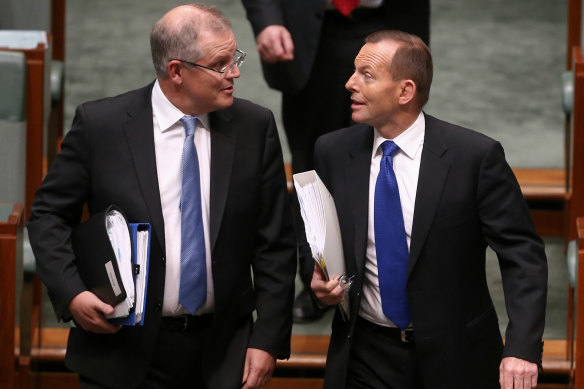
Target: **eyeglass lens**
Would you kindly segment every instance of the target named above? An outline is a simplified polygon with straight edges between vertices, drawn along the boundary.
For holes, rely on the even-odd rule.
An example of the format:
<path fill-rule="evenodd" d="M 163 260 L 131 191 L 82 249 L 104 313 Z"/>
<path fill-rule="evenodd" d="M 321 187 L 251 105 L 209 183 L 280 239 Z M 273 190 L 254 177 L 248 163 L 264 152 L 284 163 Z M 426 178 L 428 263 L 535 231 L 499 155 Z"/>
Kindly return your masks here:
<path fill-rule="evenodd" d="M 229 76 L 233 71 L 235 67 L 240 67 L 244 61 L 246 54 L 247 53 L 237 50 L 234 55 L 232 64 L 228 66 L 224 73 L 222 73 L 222 78 L 226 76 Z"/>

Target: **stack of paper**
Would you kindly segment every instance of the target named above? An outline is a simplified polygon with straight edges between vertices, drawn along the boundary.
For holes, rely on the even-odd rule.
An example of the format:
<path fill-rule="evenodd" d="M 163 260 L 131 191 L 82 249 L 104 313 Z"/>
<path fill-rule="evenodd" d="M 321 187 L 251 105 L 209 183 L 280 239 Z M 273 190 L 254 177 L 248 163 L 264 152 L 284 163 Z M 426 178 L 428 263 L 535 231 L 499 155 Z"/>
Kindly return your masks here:
<path fill-rule="evenodd" d="M 135 300 L 132 260 L 132 246 L 128 224 L 124 215 L 116 210 L 112 210 L 106 214 L 106 226 L 108 237 L 111 243 L 117 262 L 119 271 L 122 279 L 122 283 L 126 292 L 126 300 L 114 306 L 114 312 L 107 318 L 125 317 L 129 315 L 130 311 L 134 306 Z"/>
<path fill-rule="evenodd" d="M 106 317 L 113 323 L 124 325 L 143 325 L 144 319 L 144 311 L 148 279 L 151 226 L 147 223 L 128 223 L 123 211 L 114 205 L 110 205 L 107 209 L 94 215 L 88 220 L 75 227 L 72 234 L 72 244 L 76 259 L 76 264 L 81 277 L 88 290 L 95 294 L 98 298 L 114 307 L 114 312 Z"/>
<path fill-rule="evenodd" d="M 338 276 L 346 276 L 346 270 L 340 229 L 334 199 L 314 170 L 293 175 L 294 183 L 297 194 L 304 223 L 306 237 L 311 249 L 312 255 L 321 268 L 327 280 L 333 279 Z M 349 306 L 348 295 L 340 306 L 342 315 L 345 319 L 349 318 Z"/>

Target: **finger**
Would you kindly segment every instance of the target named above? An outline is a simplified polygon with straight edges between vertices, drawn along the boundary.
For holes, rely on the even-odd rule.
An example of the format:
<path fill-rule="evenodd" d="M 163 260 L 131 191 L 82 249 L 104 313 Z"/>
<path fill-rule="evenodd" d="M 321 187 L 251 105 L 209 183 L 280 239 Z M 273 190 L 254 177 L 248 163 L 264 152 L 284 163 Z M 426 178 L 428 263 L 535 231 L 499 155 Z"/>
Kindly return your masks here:
<path fill-rule="evenodd" d="M 105 315 L 109 315 L 113 313 L 114 311 L 114 307 L 111 306 L 111 305 L 104 303 L 100 301 L 97 308 L 98 308 L 100 312 L 101 312 Z"/>
<path fill-rule="evenodd" d="M 501 388 L 504 389 L 513 389 L 513 376 L 505 372 L 503 372 L 502 379 Z"/>
<path fill-rule="evenodd" d="M 315 262 L 314 265 L 313 279 L 315 278 L 321 280 L 325 280 L 325 276 L 323 271 L 321 267 Z"/>
<path fill-rule="evenodd" d="M 282 35 L 282 44 L 286 59 L 291 60 L 294 58 L 294 46 L 293 41 L 291 35 L 288 31 L 284 31 Z"/>
<path fill-rule="evenodd" d="M 531 384 L 532 388 L 535 388 L 537 385 L 538 376 L 538 372 L 536 371 L 535 373 L 531 375 Z"/>
<path fill-rule="evenodd" d="M 122 326 L 110 323 L 107 319 L 101 316 L 96 317 L 98 318 L 94 318 L 91 323 L 92 331 L 97 333 L 110 334 L 116 333 L 120 330 Z"/>
<path fill-rule="evenodd" d="M 259 387 L 259 383 L 260 381 L 256 370 L 251 368 L 246 382 L 246 387 L 252 389 L 257 388 Z"/>
<path fill-rule="evenodd" d="M 282 40 L 280 35 L 273 37 L 271 43 L 270 47 L 271 49 L 271 55 L 275 60 L 279 60 L 284 57 L 285 51 Z"/>
<path fill-rule="evenodd" d="M 242 386 L 245 385 L 247 386 L 247 381 L 249 373 L 249 362 L 248 358 L 246 358 L 244 366 L 244 370 L 242 380 Z"/>

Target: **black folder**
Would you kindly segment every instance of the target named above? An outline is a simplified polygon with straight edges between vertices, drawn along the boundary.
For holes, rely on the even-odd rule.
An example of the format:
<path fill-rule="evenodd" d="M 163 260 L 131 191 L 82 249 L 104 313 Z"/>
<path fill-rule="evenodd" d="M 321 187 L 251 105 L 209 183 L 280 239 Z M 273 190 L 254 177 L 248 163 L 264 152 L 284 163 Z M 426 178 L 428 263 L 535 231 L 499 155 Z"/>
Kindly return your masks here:
<path fill-rule="evenodd" d="M 115 253 L 108 235 L 106 221 L 108 213 L 115 210 L 124 214 L 117 206 L 112 205 L 103 211 L 93 215 L 86 221 L 73 228 L 72 239 L 73 248 L 76 258 L 76 264 L 81 277 L 87 289 L 93 293 L 103 301 L 114 306 L 125 300 L 127 295 L 122 280 Z M 127 266 L 133 266 L 130 262 Z"/>

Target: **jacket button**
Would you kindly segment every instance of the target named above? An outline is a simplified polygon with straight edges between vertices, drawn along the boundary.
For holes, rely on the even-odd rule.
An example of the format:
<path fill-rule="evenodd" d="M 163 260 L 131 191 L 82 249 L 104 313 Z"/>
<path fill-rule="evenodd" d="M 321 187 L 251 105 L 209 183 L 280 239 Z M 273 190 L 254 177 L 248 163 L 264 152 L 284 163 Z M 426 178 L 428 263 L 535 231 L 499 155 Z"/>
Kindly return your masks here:
<path fill-rule="evenodd" d="M 159 300 L 156 304 L 156 309 L 157 311 L 161 311 L 162 307 L 162 304 Z"/>
<path fill-rule="evenodd" d="M 166 261 L 165 257 L 162 257 L 162 262 L 165 262 Z"/>

